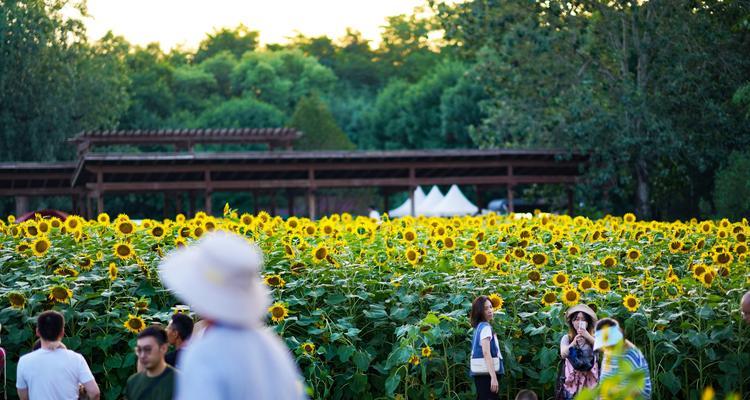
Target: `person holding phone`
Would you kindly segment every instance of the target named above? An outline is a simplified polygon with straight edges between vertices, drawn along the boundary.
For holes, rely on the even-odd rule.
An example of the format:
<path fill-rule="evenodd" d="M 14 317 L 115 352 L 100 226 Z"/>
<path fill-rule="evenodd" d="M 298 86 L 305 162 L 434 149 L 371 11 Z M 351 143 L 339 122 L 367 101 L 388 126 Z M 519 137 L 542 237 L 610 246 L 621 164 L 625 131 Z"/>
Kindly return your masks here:
<path fill-rule="evenodd" d="M 592 388 L 597 385 L 599 373 L 597 356 L 593 350 L 595 340 L 593 334 L 597 318 L 595 312 L 588 306 L 580 304 L 568 309 L 565 315 L 568 331 L 560 340 L 560 355 L 562 359 L 561 372 L 556 396 L 556 400 L 564 400 L 573 399 L 582 388 Z"/>

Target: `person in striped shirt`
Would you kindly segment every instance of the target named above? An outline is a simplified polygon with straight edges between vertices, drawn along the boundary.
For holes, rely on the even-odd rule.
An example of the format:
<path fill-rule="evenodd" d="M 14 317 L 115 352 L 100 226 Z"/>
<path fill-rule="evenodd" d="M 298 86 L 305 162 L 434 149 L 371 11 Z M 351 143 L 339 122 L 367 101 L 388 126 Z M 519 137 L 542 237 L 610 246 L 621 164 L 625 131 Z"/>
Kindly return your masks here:
<path fill-rule="evenodd" d="M 611 318 L 604 318 L 597 322 L 595 336 L 594 350 L 601 350 L 603 354 L 599 382 L 601 392 L 617 392 L 621 394 L 627 394 L 622 392 L 631 392 L 634 397 L 648 400 L 651 398 L 652 388 L 648 363 L 642 352 L 631 342 L 625 339 L 623 331 L 618 322 Z"/>

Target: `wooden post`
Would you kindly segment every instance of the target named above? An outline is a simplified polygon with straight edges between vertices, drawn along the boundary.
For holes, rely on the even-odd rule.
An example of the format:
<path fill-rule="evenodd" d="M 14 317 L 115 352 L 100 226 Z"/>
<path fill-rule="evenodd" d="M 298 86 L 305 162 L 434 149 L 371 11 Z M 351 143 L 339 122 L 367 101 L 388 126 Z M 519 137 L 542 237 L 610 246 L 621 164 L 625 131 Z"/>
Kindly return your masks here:
<path fill-rule="evenodd" d="M 292 191 L 291 190 L 287 190 L 287 199 L 288 217 L 290 217 L 294 215 L 294 195 Z"/>
<path fill-rule="evenodd" d="M 97 182 L 96 187 L 97 185 L 96 193 L 97 209 L 97 213 L 100 214 L 104 212 L 104 202 L 102 190 L 103 190 L 103 172 L 98 170 L 97 175 Z"/>
<path fill-rule="evenodd" d="M 574 212 L 574 195 L 573 186 L 571 185 L 567 185 L 566 189 L 567 193 L 568 213 L 568 215 L 572 216 Z"/>
<path fill-rule="evenodd" d="M 204 173 L 204 178 L 206 185 L 205 193 L 204 198 L 204 210 L 208 215 L 212 215 L 212 191 L 213 191 L 212 187 L 210 171 L 206 170 Z"/>
<path fill-rule="evenodd" d="M 168 196 L 167 192 L 163 192 L 162 195 L 162 203 L 163 219 L 166 219 L 168 214 Z"/>
<path fill-rule="evenodd" d="M 409 168 L 409 187 L 410 209 L 410 216 L 416 216 L 415 194 L 414 193 L 416 189 L 415 181 L 415 177 L 416 173 L 414 168 Z"/>
<path fill-rule="evenodd" d="M 183 212 L 183 203 L 182 205 L 183 200 L 183 196 L 181 192 L 177 192 L 174 199 L 175 201 L 175 215 Z"/>
<path fill-rule="evenodd" d="M 308 217 L 313 221 L 316 217 L 316 210 L 315 191 L 311 189 L 308 189 L 306 196 L 308 209 Z"/>
<path fill-rule="evenodd" d="M 507 188 L 508 213 L 510 213 L 514 212 L 513 187 L 512 179 L 513 177 L 513 166 L 509 164 L 508 169 L 508 176 L 510 179 L 511 183 L 508 183 Z"/>
<path fill-rule="evenodd" d="M 196 211 L 196 196 L 194 191 L 189 191 L 188 194 L 188 198 L 189 208 L 187 211 L 187 216 L 188 218 L 195 215 Z"/>

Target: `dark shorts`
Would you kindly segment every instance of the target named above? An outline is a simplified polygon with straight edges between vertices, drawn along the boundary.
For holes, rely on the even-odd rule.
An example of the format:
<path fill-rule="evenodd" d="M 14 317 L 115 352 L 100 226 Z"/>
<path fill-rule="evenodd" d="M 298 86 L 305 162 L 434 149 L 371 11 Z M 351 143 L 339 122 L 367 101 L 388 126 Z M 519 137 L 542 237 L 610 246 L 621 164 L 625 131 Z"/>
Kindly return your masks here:
<path fill-rule="evenodd" d="M 499 399 L 499 383 L 498 386 L 498 393 L 492 393 L 490 389 L 491 379 L 489 375 L 477 375 L 473 377 L 475 384 L 477 395 L 477 400 L 495 400 Z"/>

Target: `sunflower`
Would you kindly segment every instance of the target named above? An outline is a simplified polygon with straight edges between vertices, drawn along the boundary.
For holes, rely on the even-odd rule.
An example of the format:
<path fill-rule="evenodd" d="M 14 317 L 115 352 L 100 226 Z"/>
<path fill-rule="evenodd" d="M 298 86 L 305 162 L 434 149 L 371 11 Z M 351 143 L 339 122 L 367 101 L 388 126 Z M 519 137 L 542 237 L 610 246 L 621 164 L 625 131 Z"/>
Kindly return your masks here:
<path fill-rule="evenodd" d="M 548 256 L 542 253 L 535 253 L 531 255 L 531 260 L 535 266 L 542 266 L 547 264 L 548 262 Z"/>
<path fill-rule="evenodd" d="M 40 257 L 44 256 L 51 246 L 50 242 L 45 236 L 41 236 L 31 243 L 31 248 L 35 256 Z"/>
<path fill-rule="evenodd" d="M 106 213 L 101 213 L 97 216 L 97 220 L 99 224 L 107 226 L 110 222 L 110 216 Z"/>
<path fill-rule="evenodd" d="M 627 250 L 626 255 L 628 261 L 634 262 L 638 260 L 641 256 L 641 254 L 639 250 L 632 248 L 631 248 Z"/>
<path fill-rule="evenodd" d="M 677 253 L 681 251 L 683 249 L 684 245 L 680 240 L 674 240 L 670 242 L 669 247 L 671 253 Z"/>
<path fill-rule="evenodd" d="M 319 245 L 315 247 L 312 251 L 312 255 L 314 260 L 317 262 L 319 262 L 327 259 L 328 254 L 328 251 L 325 245 L 323 244 L 319 244 Z"/>
<path fill-rule="evenodd" d="M 135 225 L 129 220 L 120 220 L 116 225 L 116 231 L 124 235 L 128 235 L 132 234 L 135 230 Z"/>
<path fill-rule="evenodd" d="M 108 267 L 108 273 L 110 281 L 115 281 L 118 275 L 118 269 L 115 263 L 111 262 Z"/>
<path fill-rule="evenodd" d="M 158 224 L 152 227 L 149 231 L 150 235 L 156 239 L 160 239 L 164 236 L 165 232 L 164 227 Z"/>
<path fill-rule="evenodd" d="M 45 220 L 39 221 L 37 228 L 40 234 L 47 234 L 50 230 L 50 224 Z"/>
<path fill-rule="evenodd" d="M 18 292 L 13 291 L 15 292 L 10 292 L 7 296 L 10 304 L 12 308 L 21 309 L 23 309 L 26 303 L 26 299 L 24 295 Z"/>
<path fill-rule="evenodd" d="M 192 236 L 195 238 L 200 238 L 203 234 L 205 232 L 203 227 L 199 225 L 199 226 L 194 227 L 192 231 Z"/>
<path fill-rule="evenodd" d="M 565 286 L 569 282 L 569 278 L 568 277 L 564 272 L 560 271 L 553 277 L 553 281 L 554 285 L 561 287 Z"/>
<path fill-rule="evenodd" d="M 444 245 L 444 248 L 447 250 L 453 250 L 455 247 L 455 241 L 453 238 L 449 237 L 445 237 L 443 241 Z"/>
<path fill-rule="evenodd" d="M 288 310 L 284 304 L 280 302 L 277 302 L 267 309 L 271 316 L 272 321 L 276 322 L 280 322 L 284 320 L 288 315 Z"/>
<path fill-rule="evenodd" d="M 146 326 L 145 322 L 140 316 L 129 314 L 127 321 L 123 325 L 127 330 L 135 334 L 140 333 Z"/>
<path fill-rule="evenodd" d="M 624 222 L 629 223 L 634 223 L 636 220 L 636 216 L 632 213 L 626 213 L 623 217 Z"/>
<path fill-rule="evenodd" d="M 616 266 L 617 264 L 617 260 L 615 257 L 611 256 L 606 256 L 603 260 L 602 258 L 601 264 L 605 267 L 611 268 Z"/>
<path fill-rule="evenodd" d="M 412 242 L 417 239 L 417 235 L 415 231 L 411 229 L 410 229 L 403 231 L 403 239 L 408 242 Z"/>
<path fill-rule="evenodd" d="M 74 216 L 69 216 L 69 217 L 65 219 L 65 227 L 66 231 L 70 232 L 74 232 L 79 230 L 82 228 L 82 224 L 78 217 Z"/>
<path fill-rule="evenodd" d="M 513 255 L 518 259 L 524 259 L 526 255 L 525 249 L 518 247 L 513 250 Z"/>
<path fill-rule="evenodd" d="M 480 251 L 478 251 L 473 254 L 472 259 L 474 266 L 478 267 L 483 268 L 489 265 L 490 261 L 490 258 L 487 253 Z"/>
<path fill-rule="evenodd" d="M 601 293 L 605 293 L 609 291 L 611 288 L 611 286 L 608 280 L 604 278 L 601 278 L 596 281 L 596 290 Z"/>
<path fill-rule="evenodd" d="M 491 302 L 494 309 L 498 310 L 502 308 L 504 301 L 500 295 L 492 293 L 494 294 L 489 295 L 488 298 Z"/>
<path fill-rule="evenodd" d="M 712 222 L 708 221 L 705 221 L 700 224 L 700 231 L 704 233 L 709 233 L 712 231 L 713 227 L 713 226 Z"/>
<path fill-rule="evenodd" d="M 566 305 L 571 306 L 575 305 L 579 302 L 580 296 L 578 291 L 574 288 L 569 288 L 564 290 L 563 295 L 563 301 Z"/>
<path fill-rule="evenodd" d="M 714 264 L 715 263 L 720 265 L 724 265 L 729 264 L 733 261 L 733 257 L 731 253 L 725 252 L 717 252 L 713 257 Z"/>
<path fill-rule="evenodd" d="M 78 262 L 78 264 L 82 269 L 86 270 L 90 270 L 93 264 L 93 262 L 91 258 L 87 256 L 83 256 Z"/>
<path fill-rule="evenodd" d="M 707 269 L 708 268 L 704 265 L 702 264 L 698 264 L 692 267 L 693 276 L 697 279 L 700 280 L 702 275 L 706 273 Z"/>
<path fill-rule="evenodd" d="M 585 291 L 593 288 L 594 287 L 594 283 L 589 277 L 585 277 L 579 282 L 578 287 L 581 291 Z"/>
<path fill-rule="evenodd" d="M 59 303 L 69 303 L 70 299 L 71 299 L 73 294 L 71 290 L 64 286 L 56 285 L 51 288 L 48 297 L 49 299 Z"/>
<path fill-rule="evenodd" d="M 411 264 L 416 265 L 420 260 L 421 253 L 415 248 L 411 247 L 406 250 L 405 256 L 407 261 Z"/>
<path fill-rule="evenodd" d="M 541 301 L 544 306 L 548 306 L 556 303 L 557 301 L 557 296 L 556 292 L 548 291 L 542 297 Z"/>
<path fill-rule="evenodd" d="M 537 270 L 532 270 L 528 273 L 527 278 L 528 276 L 529 281 L 534 282 L 539 282 L 541 279 L 541 275 L 539 271 Z"/>
<path fill-rule="evenodd" d="M 128 243 L 122 242 L 123 243 L 118 243 L 114 245 L 113 249 L 114 255 L 123 260 L 129 259 L 134 255 L 134 251 L 132 246 Z"/>
<path fill-rule="evenodd" d="M 420 360 L 419 356 L 415 355 L 411 355 L 408 361 L 408 363 L 414 366 L 416 366 L 420 364 Z"/>
<path fill-rule="evenodd" d="M 282 279 L 280 275 L 277 274 L 273 274 L 275 275 L 269 275 L 264 278 L 264 281 L 267 286 L 274 287 L 284 287 L 285 283 L 286 283 L 283 278 Z"/>
<path fill-rule="evenodd" d="M 568 254 L 572 256 L 574 256 L 579 255 L 581 251 L 580 249 L 581 248 L 576 245 L 573 245 L 568 248 Z"/>
<path fill-rule="evenodd" d="M 701 281 L 706 288 L 710 287 L 712 283 L 716 276 L 714 271 L 708 271 L 701 276 Z"/>
<path fill-rule="evenodd" d="M 465 248 L 469 250 L 475 250 L 478 244 L 476 240 L 474 239 L 470 239 L 465 242 Z"/>
<path fill-rule="evenodd" d="M 305 342 L 300 345 L 300 349 L 307 355 L 313 355 L 315 351 L 315 345 L 311 342 Z"/>
<path fill-rule="evenodd" d="M 744 254 L 748 252 L 748 248 L 746 244 L 743 243 L 739 243 L 735 248 L 735 253 L 739 255 L 740 255 Z"/>
<path fill-rule="evenodd" d="M 634 295 L 628 294 L 623 299 L 623 304 L 630 312 L 634 312 L 639 308 L 640 302 Z"/>
<path fill-rule="evenodd" d="M 426 358 L 430 358 L 432 354 L 432 349 L 428 346 L 424 346 L 423 348 L 422 346 L 421 352 L 422 356 Z"/>
<path fill-rule="evenodd" d="M 68 267 L 59 267 L 52 272 L 57 275 L 71 277 L 75 277 L 79 275 L 78 271 L 72 268 Z"/>

